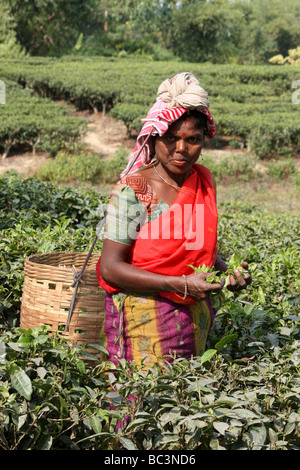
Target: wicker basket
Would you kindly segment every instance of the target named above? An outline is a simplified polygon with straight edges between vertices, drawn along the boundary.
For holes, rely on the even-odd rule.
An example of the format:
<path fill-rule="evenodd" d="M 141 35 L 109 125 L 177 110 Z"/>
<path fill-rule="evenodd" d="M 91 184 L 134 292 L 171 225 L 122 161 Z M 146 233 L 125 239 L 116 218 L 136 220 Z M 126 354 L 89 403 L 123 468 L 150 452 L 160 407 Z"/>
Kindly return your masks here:
<path fill-rule="evenodd" d="M 58 332 L 62 336 L 71 340 L 72 344 L 99 344 L 101 328 L 105 313 L 104 298 L 105 291 L 99 287 L 96 274 L 96 264 L 99 258 L 99 254 L 92 254 L 82 276 L 82 280 L 77 291 L 75 303 L 68 331 L 65 328 L 74 291 L 72 285 L 74 278 L 74 269 L 79 273 L 87 257 L 87 253 L 73 252 L 54 252 L 52 253 L 33 255 L 27 258 L 24 269 L 25 274 L 21 306 L 21 315 L 20 322 L 21 328 L 27 329 L 46 324 L 50 326 L 50 332 Z"/>

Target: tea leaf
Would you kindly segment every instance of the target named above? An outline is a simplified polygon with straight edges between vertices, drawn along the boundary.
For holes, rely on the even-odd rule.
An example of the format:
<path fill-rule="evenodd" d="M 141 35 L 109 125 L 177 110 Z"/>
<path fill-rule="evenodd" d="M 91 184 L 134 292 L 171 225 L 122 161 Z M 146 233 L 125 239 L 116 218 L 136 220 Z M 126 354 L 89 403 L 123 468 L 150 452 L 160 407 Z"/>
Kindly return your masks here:
<path fill-rule="evenodd" d="M 124 437 L 120 437 L 119 440 L 119 441 L 125 449 L 130 450 L 137 450 L 137 449 L 134 443 L 129 439 Z"/>
<path fill-rule="evenodd" d="M 19 370 L 10 375 L 12 386 L 15 388 L 19 394 L 28 400 L 31 400 L 32 390 L 33 392 L 31 381 L 27 374 L 21 369 L 19 369 Z"/>
<path fill-rule="evenodd" d="M 219 351 L 221 351 L 229 344 L 237 338 L 237 334 L 235 333 L 236 334 L 227 335 L 221 339 L 218 343 L 215 344 L 215 348 Z"/>
<path fill-rule="evenodd" d="M 250 439 L 250 443 L 253 444 L 253 450 L 261 450 L 261 449 L 265 443 L 267 435 L 266 427 L 263 424 L 259 425 L 251 426 L 249 434 Z"/>
<path fill-rule="evenodd" d="M 207 349 L 201 357 L 201 364 L 203 364 L 208 361 L 216 354 L 217 350 L 218 349 L 209 349 L 208 351 Z"/>
<path fill-rule="evenodd" d="M 215 422 L 214 421 L 213 426 L 221 435 L 224 435 L 226 431 L 229 427 L 230 426 L 226 423 L 222 422 Z"/>

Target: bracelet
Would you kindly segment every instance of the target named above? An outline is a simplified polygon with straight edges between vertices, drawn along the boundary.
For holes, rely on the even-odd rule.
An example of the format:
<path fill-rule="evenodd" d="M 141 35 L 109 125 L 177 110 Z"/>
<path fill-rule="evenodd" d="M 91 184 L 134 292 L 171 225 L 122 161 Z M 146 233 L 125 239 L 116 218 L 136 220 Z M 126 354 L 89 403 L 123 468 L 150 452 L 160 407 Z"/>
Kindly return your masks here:
<path fill-rule="evenodd" d="M 186 275 L 182 275 L 182 276 L 185 280 L 185 290 L 183 298 L 183 300 L 185 300 L 187 296 L 188 292 L 188 287 Z"/>

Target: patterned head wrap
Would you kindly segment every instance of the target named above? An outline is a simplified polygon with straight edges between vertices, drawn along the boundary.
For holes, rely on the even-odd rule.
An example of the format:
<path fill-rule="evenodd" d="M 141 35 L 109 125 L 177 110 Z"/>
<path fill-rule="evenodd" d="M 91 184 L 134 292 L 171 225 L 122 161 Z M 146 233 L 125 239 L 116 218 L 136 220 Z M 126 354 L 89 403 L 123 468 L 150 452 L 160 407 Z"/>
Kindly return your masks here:
<path fill-rule="evenodd" d="M 155 103 L 148 113 L 147 117 L 142 120 L 143 126 L 137 138 L 137 142 L 128 164 L 121 177 L 128 173 L 134 172 L 144 164 L 148 164 L 154 156 L 154 146 L 150 137 L 158 135 L 162 137 L 169 127 L 185 113 L 189 110 L 196 109 L 205 115 L 207 119 L 208 135 L 211 138 L 215 136 L 216 132 L 214 120 L 209 110 L 209 102 L 207 92 L 201 87 L 199 82 L 192 73 L 184 72 L 164 81 L 160 86 L 157 93 L 159 95 Z"/>

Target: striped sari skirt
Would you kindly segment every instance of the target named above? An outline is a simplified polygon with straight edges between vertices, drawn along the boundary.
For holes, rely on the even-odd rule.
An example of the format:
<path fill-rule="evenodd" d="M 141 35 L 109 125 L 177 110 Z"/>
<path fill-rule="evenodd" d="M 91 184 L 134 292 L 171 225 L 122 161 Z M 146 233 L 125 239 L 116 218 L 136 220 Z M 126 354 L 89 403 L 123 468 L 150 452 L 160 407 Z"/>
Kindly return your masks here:
<path fill-rule="evenodd" d="M 124 358 L 129 362 L 134 361 L 139 367 L 142 360 L 144 368 L 164 360 L 172 363 L 175 357 L 182 357 L 187 358 L 202 355 L 205 350 L 207 338 L 214 319 L 215 309 L 211 307 L 209 299 L 197 302 L 190 306 L 179 304 L 158 295 L 134 295 L 126 293 L 108 294 L 107 292 L 105 301 L 106 313 L 101 332 L 101 344 L 105 347 L 109 354 L 107 359 L 117 364 L 120 359 Z"/>

